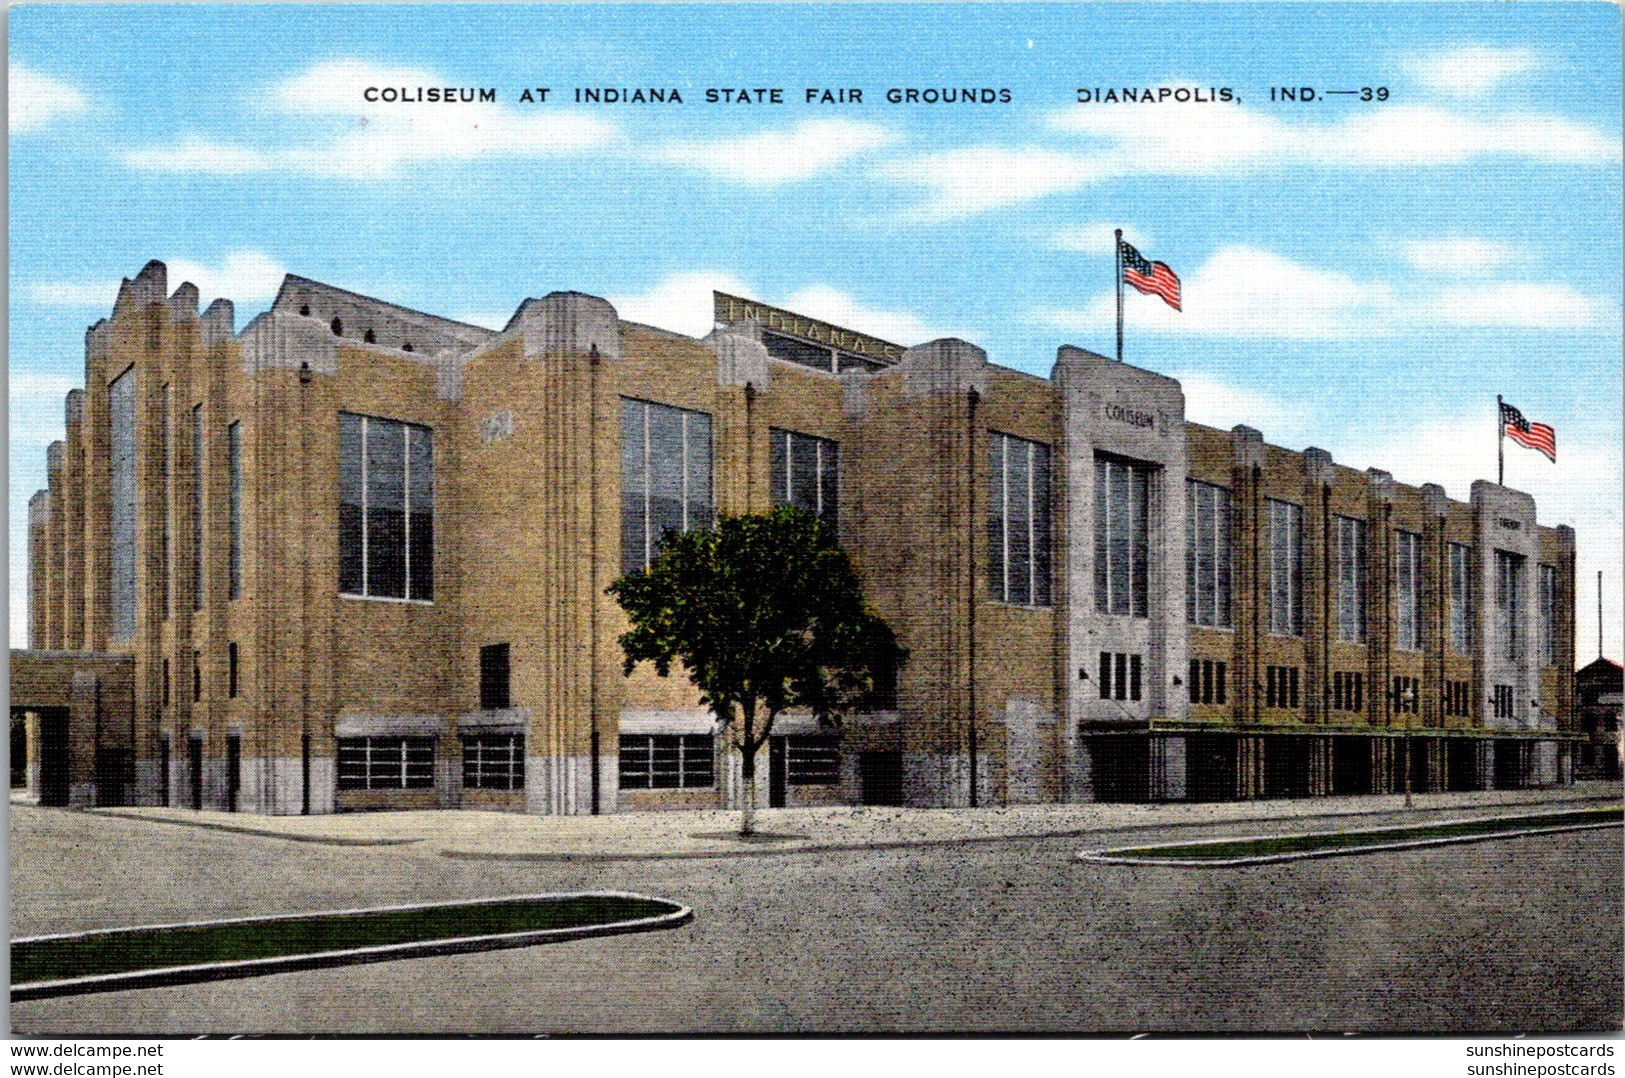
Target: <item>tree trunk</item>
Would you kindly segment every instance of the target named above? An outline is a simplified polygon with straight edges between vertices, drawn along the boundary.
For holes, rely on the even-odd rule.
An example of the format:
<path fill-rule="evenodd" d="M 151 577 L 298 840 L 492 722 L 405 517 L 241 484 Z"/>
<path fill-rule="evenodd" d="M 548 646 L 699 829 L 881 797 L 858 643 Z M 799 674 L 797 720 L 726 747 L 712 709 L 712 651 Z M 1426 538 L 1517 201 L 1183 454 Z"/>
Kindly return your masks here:
<path fill-rule="evenodd" d="M 742 760 L 742 775 L 744 787 L 741 828 L 740 833 L 742 837 L 754 834 L 754 817 L 756 793 L 755 760 L 757 747 L 754 737 L 754 701 L 747 701 L 743 709 L 743 736 L 741 740 Z"/>

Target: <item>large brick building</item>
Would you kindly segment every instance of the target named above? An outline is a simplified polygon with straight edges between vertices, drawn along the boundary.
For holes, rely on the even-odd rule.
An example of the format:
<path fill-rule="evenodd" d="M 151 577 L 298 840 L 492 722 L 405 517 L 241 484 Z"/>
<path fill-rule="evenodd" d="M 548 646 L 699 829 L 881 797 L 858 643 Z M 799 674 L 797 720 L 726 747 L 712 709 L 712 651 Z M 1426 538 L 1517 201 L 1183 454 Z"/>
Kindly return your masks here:
<path fill-rule="evenodd" d="M 1279 449 L 1247 426 L 1225 431 L 1187 422 L 1177 381 L 1064 346 L 1048 380 L 999 366 L 959 339 L 907 348 L 731 296 L 716 296 L 716 330 L 701 340 L 620 319 L 608 301 L 571 292 L 525 301 L 499 334 L 289 276 L 269 312 L 236 333 L 229 301 L 199 311 L 195 287 L 168 290 L 164 265 L 150 262 L 86 336 L 86 388 L 67 395 L 66 439 L 49 447 L 49 486 L 30 503 L 31 649 L 13 654 L 13 705 L 30 719 L 30 781 L 45 800 L 159 803 L 277 813 L 372 807 L 472 806 L 556 813 L 731 805 L 739 797 L 738 764 L 684 678 L 621 673 L 623 617 L 604 587 L 651 556 L 663 528 L 792 502 L 829 518 L 911 657 L 899 674 L 894 709 L 852 718 L 838 738 L 790 715 L 769 747 L 761 796 L 773 804 L 1215 799 L 1553 784 L 1568 781 L 1573 724 L 1573 531 L 1540 526 L 1528 495 L 1479 481 L 1467 503 L 1337 463 L 1325 451 Z"/>

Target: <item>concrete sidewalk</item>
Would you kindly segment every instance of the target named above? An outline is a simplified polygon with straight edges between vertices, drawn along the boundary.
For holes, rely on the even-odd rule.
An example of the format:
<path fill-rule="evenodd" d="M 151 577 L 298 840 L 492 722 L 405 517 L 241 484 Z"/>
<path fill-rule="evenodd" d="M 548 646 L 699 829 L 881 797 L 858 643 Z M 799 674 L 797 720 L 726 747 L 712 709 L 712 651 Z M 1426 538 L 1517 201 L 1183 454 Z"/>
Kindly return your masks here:
<path fill-rule="evenodd" d="M 322 844 L 393 848 L 408 855 L 516 859 L 617 859 L 701 857 L 1091 835 L 1134 829 L 1256 823 L 1274 831 L 1296 818 L 1348 816 L 1350 826 L 1402 817 L 1483 816 L 1507 807 L 1523 810 L 1621 799 L 1620 782 L 1589 782 L 1562 789 L 1414 795 L 1415 809 L 1404 809 L 1402 794 L 1198 804 L 1129 805 L 1125 804 L 1026 805 L 969 809 L 921 809 L 878 807 L 763 809 L 757 815 L 759 835 L 748 841 L 738 838 L 739 813 L 734 810 L 639 812 L 598 816 L 547 816 L 465 810 L 369 812 L 314 816 L 258 816 L 169 808 L 129 808 L 90 810 L 98 814 Z"/>

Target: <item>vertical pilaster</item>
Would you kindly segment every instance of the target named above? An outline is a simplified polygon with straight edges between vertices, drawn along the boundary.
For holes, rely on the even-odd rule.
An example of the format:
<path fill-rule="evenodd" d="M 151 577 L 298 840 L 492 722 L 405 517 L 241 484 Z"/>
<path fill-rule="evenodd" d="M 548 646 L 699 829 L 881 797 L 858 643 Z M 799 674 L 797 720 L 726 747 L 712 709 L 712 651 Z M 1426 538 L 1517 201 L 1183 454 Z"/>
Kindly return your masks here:
<path fill-rule="evenodd" d="M 1235 623 L 1232 692 L 1233 714 L 1237 722 L 1254 723 L 1261 721 L 1263 705 L 1263 676 L 1261 650 L 1266 630 L 1267 559 L 1263 513 L 1262 476 L 1264 461 L 1263 435 L 1252 427 L 1238 426 L 1233 429 L 1232 494 L 1233 610 Z"/>
<path fill-rule="evenodd" d="M 1309 446 L 1303 453 L 1304 473 L 1304 571 L 1305 719 L 1312 724 L 1328 722 L 1331 683 L 1330 660 L 1332 625 L 1332 590 L 1333 538 L 1330 507 L 1331 485 L 1335 477 L 1332 456 L 1324 450 Z"/>

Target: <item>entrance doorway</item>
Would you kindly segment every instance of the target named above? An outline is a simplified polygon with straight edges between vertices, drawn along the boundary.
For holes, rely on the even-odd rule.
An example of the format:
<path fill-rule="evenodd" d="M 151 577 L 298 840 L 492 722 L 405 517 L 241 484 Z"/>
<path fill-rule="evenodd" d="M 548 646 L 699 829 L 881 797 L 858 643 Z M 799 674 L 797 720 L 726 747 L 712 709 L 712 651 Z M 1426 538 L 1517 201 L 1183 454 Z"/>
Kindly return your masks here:
<path fill-rule="evenodd" d="M 227 811 L 238 812 L 238 799 L 241 782 L 241 740 L 239 735 L 233 734 L 227 737 Z"/>
<path fill-rule="evenodd" d="M 201 810 L 203 806 L 203 741 L 201 737 L 191 737 L 188 744 L 188 754 L 191 807 L 195 810 Z"/>
<path fill-rule="evenodd" d="M 863 751 L 859 757 L 860 787 L 860 797 L 863 804 L 882 806 L 901 806 L 903 802 L 903 777 L 902 754 L 900 750 Z"/>
<path fill-rule="evenodd" d="M 786 738 L 782 736 L 771 736 L 769 740 L 769 807 L 786 807 L 787 767 Z"/>
<path fill-rule="evenodd" d="M 69 714 L 67 708 L 46 708 L 38 710 L 40 787 L 40 805 L 64 807 L 69 804 L 69 745 L 68 736 Z"/>

